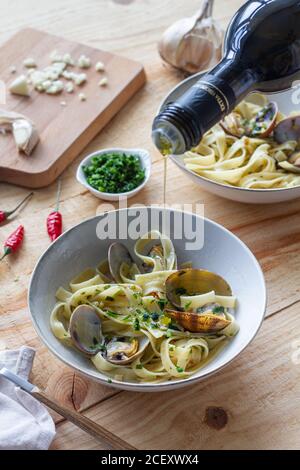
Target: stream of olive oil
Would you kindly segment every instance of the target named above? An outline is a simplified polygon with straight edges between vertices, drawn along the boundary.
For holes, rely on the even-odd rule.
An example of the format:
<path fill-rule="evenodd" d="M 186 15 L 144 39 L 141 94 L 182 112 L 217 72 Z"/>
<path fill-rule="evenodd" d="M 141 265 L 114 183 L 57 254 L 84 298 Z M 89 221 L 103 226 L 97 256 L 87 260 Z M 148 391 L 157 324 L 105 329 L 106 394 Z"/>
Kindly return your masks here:
<path fill-rule="evenodd" d="M 163 156 L 164 163 L 163 178 L 163 202 L 164 206 L 166 206 L 166 202 L 167 182 L 167 171 L 168 157 L 171 153 L 171 147 L 169 142 L 162 142 L 163 146 L 162 144 L 161 152 Z"/>

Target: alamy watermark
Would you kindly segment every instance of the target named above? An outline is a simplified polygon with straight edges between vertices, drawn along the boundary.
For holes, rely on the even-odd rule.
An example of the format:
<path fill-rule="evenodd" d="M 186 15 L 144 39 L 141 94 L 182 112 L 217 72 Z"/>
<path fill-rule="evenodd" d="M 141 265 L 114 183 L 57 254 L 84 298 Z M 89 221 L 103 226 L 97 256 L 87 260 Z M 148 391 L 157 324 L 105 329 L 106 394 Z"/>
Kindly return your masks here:
<path fill-rule="evenodd" d="M 186 251 L 199 250 L 204 247 L 204 204 L 176 204 L 168 206 L 158 205 L 143 206 L 142 204 L 127 206 L 127 198 L 120 198 L 119 203 L 119 212 L 116 212 L 115 207 L 111 204 L 101 204 L 97 211 L 98 215 L 103 214 L 97 225 L 96 231 L 97 237 L 101 240 L 109 239 L 122 240 L 137 240 L 146 234 L 152 231 L 159 231 L 165 236 L 173 240 L 180 240 L 184 241 L 184 247 Z"/>

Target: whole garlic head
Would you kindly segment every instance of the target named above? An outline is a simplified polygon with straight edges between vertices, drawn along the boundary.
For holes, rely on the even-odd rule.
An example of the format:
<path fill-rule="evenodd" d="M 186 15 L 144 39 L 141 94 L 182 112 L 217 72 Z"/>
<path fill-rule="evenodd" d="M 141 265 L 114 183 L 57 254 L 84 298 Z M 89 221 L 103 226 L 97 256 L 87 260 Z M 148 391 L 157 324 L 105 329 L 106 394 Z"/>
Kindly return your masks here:
<path fill-rule="evenodd" d="M 223 31 L 219 24 L 212 17 L 213 0 L 203 0 L 202 8 L 192 17 L 182 19 L 176 22 L 167 29 L 163 35 L 158 45 L 158 49 L 161 56 L 167 63 L 185 72 L 192 74 L 210 68 L 218 63 L 222 56 Z"/>

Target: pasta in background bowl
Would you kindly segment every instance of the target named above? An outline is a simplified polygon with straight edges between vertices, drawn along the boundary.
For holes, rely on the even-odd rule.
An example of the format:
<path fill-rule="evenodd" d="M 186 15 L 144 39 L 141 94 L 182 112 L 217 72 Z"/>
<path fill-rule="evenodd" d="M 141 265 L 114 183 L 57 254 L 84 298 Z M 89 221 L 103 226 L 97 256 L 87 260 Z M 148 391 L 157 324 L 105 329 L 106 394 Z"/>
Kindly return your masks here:
<path fill-rule="evenodd" d="M 283 143 L 275 142 L 272 134 L 262 138 L 258 135 L 253 137 L 245 136 L 239 137 L 228 132 L 225 126 L 220 123 L 211 130 L 205 134 L 198 146 L 184 155 L 170 156 L 171 160 L 196 183 L 204 189 L 208 191 L 228 199 L 249 203 L 272 203 L 290 200 L 300 197 L 300 174 L 289 172 L 279 166 L 280 161 L 287 160 L 292 153 L 299 148 L 299 144 L 292 139 L 288 139 Z M 240 103 L 235 111 L 239 113 L 243 120 L 251 121 L 260 110 L 269 103 L 274 103 L 278 110 L 276 122 L 296 113 L 299 114 L 293 97 L 294 89 L 282 93 L 272 94 L 267 96 L 256 94 L 249 95 L 244 102 Z M 186 79 L 171 91 L 162 104 L 160 110 L 167 103 L 175 100 L 197 81 L 202 72 Z"/>
<path fill-rule="evenodd" d="M 173 239 L 173 226 L 181 212 L 155 208 L 140 208 L 141 213 L 153 220 L 160 220 L 153 229 L 162 233 L 162 217 L 170 217 L 169 262 L 162 270 L 159 257 L 154 259 L 159 263 L 154 272 L 139 274 L 134 271 L 122 271 L 123 282 L 110 284 L 107 278 L 103 284 L 101 277 L 106 275 L 105 264 L 99 262 L 107 258 L 109 247 L 120 239 L 99 240 L 96 235 L 97 225 L 107 214 L 87 220 L 69 230 L 50 246 L 39 261 L 33 273 L 29 291 L 29 304 L 33 322 L 38 334 L 52 352 L 70 366 L 91 378 L 105 384 L 110 384 L 122 389 L 144 391 L 169 390 L 196 382 L 210 375 L 231 362 L 249 343 L 257 332 L 264 316 L 266 301 L 266 293 L 263 275 L 255 257 L 240 240 L 220 225 L 192 214 L 183 214 L 190 228 L 200 219 L 204 225 L 205 243 L 202 249 L 186 250 L 186 239 Z M 166 284 L 163 279 L 177 273 L 176 265 L 181 268 L 187 262 L 195 269 L 183 268 L 184 273 L 204 269 L 217 274 L 227 282 L 238 301 L 234 311 L 235 298 L 216 312 L 224 334 L 186 334 L 186 328 L 179 328 L 170 335 L 169 320 L 173 314 L 165 315 L 158 307 L 160 303 L 154 292 Z M 98 310 L 104 333 L 113 343 L 112 353 L 122 337 L 139 338 L 146 335 L 152 342 L 145 355 L 137 355 L 133 364 L 122 368 L 113 366 L 106 354 L 87 355 L 68 343 L 70 337 L 63 341 L 61 336 L 69 333 L 69 322 L 79 304 L 87 304 Z M 136 302 L 146 303 L 148 311 L 154 308 L 156 317 L 144 322 L 143 313 L 130 317 L 132 310 L 128 310 L 128 304 L 124 305 L 124 292 L 126 299 L 130 298 L 136 315 Z M 195 297 L 186 299 L 182 291 L 183 310 L 191 311 L 204 300 Z M 140 244 L 135 240 L 120 240 L 131 254 L 140 252 Z M 229 292 L 224 300 L 210 292 L 204 303 L 221 305 L 223 301 L 230 298 Z M 118 224 L 122 219 L 121 215 L 127 212 L 129 224 L 133 216 L 129 214 L 130 209 L 115 212 Z M 69 303 L 72 297 L 72 315 L 63 307 L 62 316 L 54 311 Z M 192 361 L 187 361 L 184 350 L 192 351 Z M 224 344 L 211 355 L 216 341 Z M 170 359 L 169 345 L 177 356 Z M 163 335 L 162 342 L 155 339 L 156 334 Z M 133 255 L 138 267 L 142 266 L 137 257 Z M 139 329 L 135 330 L 136 317 L 139 322 Z M 158 347 L 158 355 L 153 354 L 154 347 Z M 98 278 L 91 282 L 93 272 Z M 137 282 L 130 281 L 137 274 Z M 57 292 L 59 304 L 54 299 Z M 159 349 L 163 343 L 165 352 Z M 188 305 L 193 300 L 198 304 Z M 163 360 L 158 359 L 163 352 Z M 90 266 L 90 272 L 85 271 Z"/>

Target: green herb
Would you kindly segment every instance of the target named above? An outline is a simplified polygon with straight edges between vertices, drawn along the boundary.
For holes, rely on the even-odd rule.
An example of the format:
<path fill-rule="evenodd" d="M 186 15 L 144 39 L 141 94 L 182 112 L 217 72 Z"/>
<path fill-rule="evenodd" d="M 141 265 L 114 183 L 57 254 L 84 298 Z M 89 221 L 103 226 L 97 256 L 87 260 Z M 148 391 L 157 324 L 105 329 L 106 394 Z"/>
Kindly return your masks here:
<path fill-rule="evenodd" d="M 192 302 L 193 301 L 190 301 L 186 303 L 184 307 L 186 311 L 190 306 L 191 306 Z"/>
<path fill-rule="evenodd" d="M 166 333 L 167 338 L 169 338 L 173 336 L 172 332 L 168 330 Z"/>
<path fill-rule="evenodd" d="M 131 319 L 131 315 L 127 315 L 123 320 L 125 322 L 129 321 Z"/>
<path fill-rule="evenodd" d="M 142 369 L 143 368 L 142 364 L 137 364 L 136 367 L 136 369 Z"/>
<path fill-rule="evenodd" d="M 161 310 L 163 311 L 165 306 L 168 302 L 166 299 L 161 299 L 157 300 L 157 303 Z"/>
<path fill-rule="evenodd" d="M 131 191 L 140 185 L 145 180 L 145 171 L 142 167 L 140 159 L 137 155 L 127 155 L 123 153 L 113 152 L 94 156 L 91 160 L 90 164 L 82 167 L 88 184 L 97 190 L 109 193 L 119 193 Z"/>
<path fill-rule="evenodd" d="M 105 300 L 110 301 L 114 301 L 114 298 L 110 296 L 106 296 Z"/>
<path fill-rule="evenodd" d="M 145 320 L 145 321 L 149 319 L 150 317 L 151 316 L 147 313 L 144 313 L 143 316 L 143 320 Z"/>
<path fill-rule="evenodd" d="M 111 379 L 107 379 L 107 382 L 111 384 L 112 382 L 112 380 Z"/>
<path fill-rule="evenodd" d="M 106 314 L 112 317 L 116 317 L 119 315 L 117 313 L 109 310 L 105 312 L 108 313 Z"/>
<path fill-rule="evenodd" d="M 223 306 L 217 306 L 213 308 L 212 311 L 214 314 L 223 313 L 225 312 L 225 310 Z"/>
<path fill-rule="evenodd" d="M 177 366 L 176 368 L 178 373 L 180 373 L 184 372 L 184 369 L 180 367 Z"/>
<path fill-rule="evenodd" d="M 140 329 L 140 323 L 137 317 L 134 321 L 133 326 L 133 327 L 135 331 L 139 331 Z"/>
<path fill-rule="evenodd" d="M 154 321 L 158 321 L 159 317 L 159 314 L 157 313 L 153 313 L 151 316 L 152 320 Z"/>

